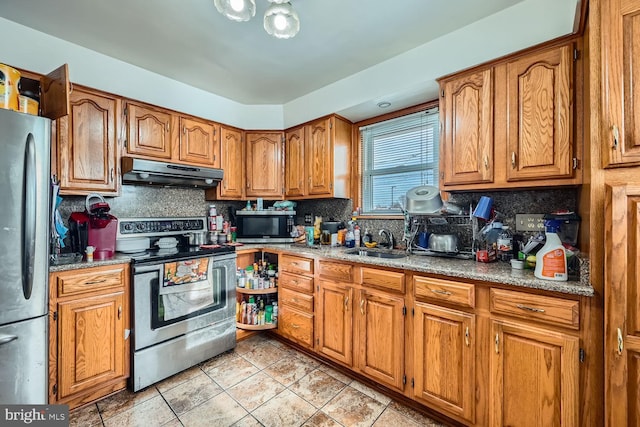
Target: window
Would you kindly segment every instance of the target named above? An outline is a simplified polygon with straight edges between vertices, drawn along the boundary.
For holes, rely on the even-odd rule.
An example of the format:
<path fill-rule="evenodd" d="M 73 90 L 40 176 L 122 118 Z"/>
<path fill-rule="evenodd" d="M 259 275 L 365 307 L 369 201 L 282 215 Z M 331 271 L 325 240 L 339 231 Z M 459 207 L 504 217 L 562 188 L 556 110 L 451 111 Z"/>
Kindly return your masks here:
<path fill-rule="evenodd" d="M 429 185 L 438 186 L 439 144 L 439 126 L 438 109 L 437 108 L 361 127 L 360 131 L 362 168 L 362 214 L 398 214 L 402 212 L 401 207 L 406 193 L 409 189 L 421 185 Z"/>

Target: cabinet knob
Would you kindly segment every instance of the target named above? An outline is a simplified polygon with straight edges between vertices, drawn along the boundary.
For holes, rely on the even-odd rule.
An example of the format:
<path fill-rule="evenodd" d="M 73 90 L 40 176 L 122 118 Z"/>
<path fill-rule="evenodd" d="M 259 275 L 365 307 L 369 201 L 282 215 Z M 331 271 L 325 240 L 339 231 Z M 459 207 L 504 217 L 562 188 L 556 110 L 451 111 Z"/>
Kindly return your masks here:
<path fill-rule="evenodd" d="M 488 171 L 489 167 L 488 155 L 485 154 L 484 159 L 484 161 L 485 169 L 487 169 Z"/>
<path fill-rule="evenodd" d="M 465 332 L 465 343 L 468 348 L 470 345 L 470 335 L 469 328 L 467 325 Z"/>
<path fill-rule="evenodd" d="M 364 312 L 364 307 L 365 301 L 366 300 L 362 299 L 360 301 L 360 311 L 362 315 L 366 314 Z"/>
<path fill-rule="evenodd" d="M 495 338 L 495 353 L 498 354 L 499 354 L 499 333 L 496 333 Z"/>
<path fill-rule="evenodd" d="M 511 157 L 511 162 L 512 168 L 514 168 L 515 170 L 516 164 L 516 153 L 514 152 L 512 152 Z"/>
<path fill-rule="evenodd" d="M 620 133 L 619 135 L 619 127 L 618 129 L 617 125 L 613 125 L 612 128 L 613 138 L 614 138 L 613 142 L 613 146 L 612 148 L 617 150 L 618 149 Z"/>
<path fill-rule="evenodd" d="M 122 306 L 120 306 L 118 307 L 118 311 L 117 313 L 118 319 L 121 319 L 122 311 Z"/>
<path fill-rule="evenodd" d="M 348 311 L 348 306 L 349 298 L 347 295 L 344 300 L 345 311 Z"/>
<path fill-rule="evenodd" d="M 111 168 L 110 171 L 110 181 L 113 182 L 114 180 L 114 168 Z"/>

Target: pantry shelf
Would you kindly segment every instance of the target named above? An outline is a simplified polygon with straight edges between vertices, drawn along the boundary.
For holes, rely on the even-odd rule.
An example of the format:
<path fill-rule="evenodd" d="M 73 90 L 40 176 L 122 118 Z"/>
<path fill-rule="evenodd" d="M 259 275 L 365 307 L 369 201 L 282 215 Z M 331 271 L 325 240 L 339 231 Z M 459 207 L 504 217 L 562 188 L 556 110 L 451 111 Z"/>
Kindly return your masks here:
<path fill-rule="evenodd" d="M 277 287 L 273 288 L 259 289 L 250 289 L 238 287 L 236 287 L 236 291 L 239 293 L 250 295 L 272 294 L 274 294 L 278 292 L 278 288 Z"/>
<path fill-rule="evenodd" d="M 236 322 L 236 326 L 241 329 L 248 330 L 264 330 L 273 329 L 277 328 L 277 324 L 252 325 Z"/>

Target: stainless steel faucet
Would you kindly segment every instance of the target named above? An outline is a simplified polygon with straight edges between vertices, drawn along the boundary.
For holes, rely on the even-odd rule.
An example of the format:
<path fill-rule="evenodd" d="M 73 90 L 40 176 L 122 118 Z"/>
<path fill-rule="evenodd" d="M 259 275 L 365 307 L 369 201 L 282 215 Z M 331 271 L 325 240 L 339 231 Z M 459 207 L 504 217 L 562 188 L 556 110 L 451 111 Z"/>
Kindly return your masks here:
<path fill-rule="evenodd" d="M 382 229 L 378 232 L 380 236 L 386 236 L 386 242 L 382 243 L 381 241 L 381 246 L 385 246 L 390 249 L 392 249 L 395 245 L 395 239 L 391 231 L 387 229 Z"/>

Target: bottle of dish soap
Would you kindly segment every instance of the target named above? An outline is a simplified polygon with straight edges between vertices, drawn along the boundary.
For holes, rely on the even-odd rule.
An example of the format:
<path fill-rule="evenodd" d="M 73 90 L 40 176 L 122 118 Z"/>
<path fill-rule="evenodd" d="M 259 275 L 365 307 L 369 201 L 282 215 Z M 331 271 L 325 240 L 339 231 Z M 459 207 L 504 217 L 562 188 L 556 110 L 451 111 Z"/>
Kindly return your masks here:
<path fill-rule="evenodd" d="M 552 220 L 547 220 L 545 223 L 546 242 L 536 255 L 536 264 L 534 274 L 537 278 L 558 281 L 568 281 L 568 276 L 566 254 L 565 249 L 557 233 L 560 225 L 560 221 Z"/>

